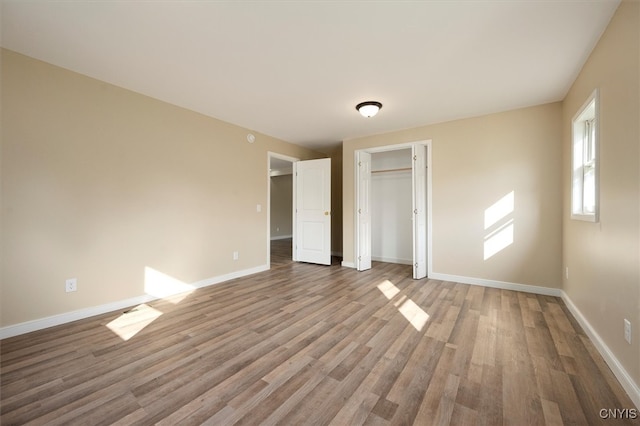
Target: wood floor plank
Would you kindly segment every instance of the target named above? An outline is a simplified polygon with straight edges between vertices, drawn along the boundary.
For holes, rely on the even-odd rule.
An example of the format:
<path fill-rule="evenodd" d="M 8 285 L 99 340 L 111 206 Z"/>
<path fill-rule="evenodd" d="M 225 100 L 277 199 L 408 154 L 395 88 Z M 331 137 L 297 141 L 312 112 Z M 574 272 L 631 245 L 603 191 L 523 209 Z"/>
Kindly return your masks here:
<path fill-rule="evenodd" d="M 558 406 L 555 402 L 544 399 L 542 399 L 542 404 L 543 412 L 546 424 L 550 426 L 560 426 L 564 425 L 560 411 Z"/>
<path fill-rule="evenodd" d="M 398 409 L 392 420 L 393 423 L 408 424 L 413 423 L 432 377 L 436 366 L 446 344 L 427 337 L 421 339 L 402 373 L 389 393 L 387 397 L 389 400 L 398 404 Z"/>
<path fill-rule="evenodd" d="M 550 370 L 553 385 L 555 390 L 554 397 L 554 401 L 558 404 L 564 424 L 573 424 L 580 425 L 589 424 L 587 419 L 591 417 L 593 423 L 595 418 L 592 414 L 584 412 L 577 396 L 576 391 L 570 378 L 571 376 L 559 371 Z"/>
<path fill-rule="evenodd" d="M 340 426 L 347 425 L 354 426 L 364 424 L 369 416 L 379 397 L 376 395 L 366 391 L 359 389 L 343 405 L 341 409 L 329 424 L 335 426 Z"/>
<path fill-rule="evenodd" d="M 458 426 L 474 426 L 480 423 L 479 419 L 480 417 L 477 412 L 469 408 L 459 404 L 456 404 L 453 411 L 450 424 Z M 519 425 L 518 423 L 510 423 L 509 421 L 505 421 L 504 424 L 508 424 Z"/>
<path fill-rule="evenodd" d="M 318 367 L 304 383 L 288 395 L 284 401 L 278 406 L 273 408 L 272 412 L 260 423 L 264 425 L 287 424 L 285 419 L 295 416 L 301 416 L 303 424 L 305 421 L 304 410 L 298 408 L 305 401 L 309 402 L 314 401 L 320 402 L 324 393 L 330 394 L 332 388 L 337 382 L 333 379 L 328 377 L 328 373 L 351 353 L 359 345 L 351 343 L 339 350 L 328 351 L 320 360 Z M 314 410 L 312 405 L 307 414 L 313 417 Z M 309 416 L 305 420 L 309 422 Z"/>
<path fill-rule="evenodd" d="M 291 262 L 290 242 L 284 241 L 272 251 L 273 269 L 167 299 L 20 336 L 0 341 L 0 421 L 3 425 L 40 424 L 242 424 L 385 425 L 392 424 L 441 425 L 478 424 L 600 424 L 599 408 L 633 408 L 630 400 L 572 315 L 558 298 L 428 279 L 411 280 L 411 266 L 374 262 L 372 270 L 361 272 L 341 267 L 335 259 L 330 267 Z M 125 340 L 107 326 L 117 319 L 131 333 Z M 619 419 L 618 424 L 632 424 L 631 419 Z"/>
<path fill-rule="evenodd" d="M 454 358 L 456 350 L 452 345 L 445 345 L 428 387 L 422 400 L 415 419 L 415 424 L 427 424 L 435 418 L 434 424 L 448 424 L 448 420 L 444 423 L 444 419 L 450 419 L 453 406 L 455 402 L 459 377 L 450 374 L 450 368 Z M 449 382 L 453 380 L 456 381 L 454 390 L 453 387 L 454 383 Z M 446 406 L 451 402 L 451 410 Z M 442 400 L 445 396 L 447 392 L 446 401 Z"/>
<path fill-rule="evenodd" d="M 478 425 L 485 426 L 489 426 L 506 423 L 504 419 L 504 411 L 502 398 L 495 398 L 495 395 L 499 395 L 502 391 L 503 382 L 502 373 L 502 368 L 488 365 L 483 366 L 481 391 L 478 399 L 477 410 L 479 414 L 479 420 Z"/>
<path fill-rule="evenodd" d="M 503 403 L 504 417 L 509 419 L 514 424 L 544 424 L 541 402 L 535 384 L 535 372 L 532 361 L 528 353 L 525 333 L 517 330 L 525 331 L 519 308 L 515 307 L 510 312 L 512 333 L 505 338 L 503 357 L 504 366 L 503 375 Z"/>

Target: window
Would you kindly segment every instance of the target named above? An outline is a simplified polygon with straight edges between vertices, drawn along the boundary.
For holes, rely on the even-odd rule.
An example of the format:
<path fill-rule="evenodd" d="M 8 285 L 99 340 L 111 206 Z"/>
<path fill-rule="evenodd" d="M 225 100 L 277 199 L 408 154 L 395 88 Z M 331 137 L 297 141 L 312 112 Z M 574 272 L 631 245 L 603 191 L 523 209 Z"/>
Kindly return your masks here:
<path fill-rule="evenodd" d="M 599 97 L 596 89 L 575 116 L 572 122 L 572 184 L 571 215 L 572 219 L 582 220 L 594 222 L 598 222 L 598 172 L 599 134 L 598 105 Z"/>

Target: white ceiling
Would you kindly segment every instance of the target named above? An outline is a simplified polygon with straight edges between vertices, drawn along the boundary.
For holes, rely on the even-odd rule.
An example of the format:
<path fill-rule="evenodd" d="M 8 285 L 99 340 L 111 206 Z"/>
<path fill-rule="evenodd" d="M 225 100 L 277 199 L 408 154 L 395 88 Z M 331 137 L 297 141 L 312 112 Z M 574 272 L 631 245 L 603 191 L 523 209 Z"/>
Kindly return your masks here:
<path fill-rule="evenodd" d="M 317 1 L 100 1 L 2 0 L 1 42 L 4 47 L 89 76 L 262 133 L 313 148 L 321 148 L 351 138 L 555 101 L 562 99 L 617 8 L 619 0 L 587 0 Z M 356 103 L 375 99 L 384 105 L 378 116 L 366 120 L 355 111 Z"/>

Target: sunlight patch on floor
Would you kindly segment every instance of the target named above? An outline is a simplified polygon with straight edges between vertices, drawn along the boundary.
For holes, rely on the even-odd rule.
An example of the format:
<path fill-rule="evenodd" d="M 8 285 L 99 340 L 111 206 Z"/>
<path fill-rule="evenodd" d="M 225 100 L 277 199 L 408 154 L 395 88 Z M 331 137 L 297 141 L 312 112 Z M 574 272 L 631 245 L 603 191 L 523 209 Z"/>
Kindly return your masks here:
<path fill-rule="evenodd" d="M 402 295 L 394 304 L 398 310 L 417 331 L 421 331 L 429 319 L 429 315 L 413 301 L 405 295 Z M 388 280 L 386 280 L 377 285 L 378 288 L 388 300 L 390 300 L 400 293 L 400 289 Z"/>
<path fill-rule="evenodd" d="M 392 283 L 388 280 L 386 280 L 382 282 L 377 286 L 379 290 L 383 293 L 388 300 L 390 300 L 401 291 Z"/>
<path fill-rule="evenodd" d="M 429 318 L 428 314 L 414 302 L 410 299 L 406 299 L 398 308 L 399 312 L 406 318 L 417 331 L 421 331 Z"/>
<path fill-rule="evenodd" d="M 159 311 L 145 304 L 142 304 L 124 313 L 119 317 L 107 324 L 107 327 L 126 342 L 163 314 Z"/>

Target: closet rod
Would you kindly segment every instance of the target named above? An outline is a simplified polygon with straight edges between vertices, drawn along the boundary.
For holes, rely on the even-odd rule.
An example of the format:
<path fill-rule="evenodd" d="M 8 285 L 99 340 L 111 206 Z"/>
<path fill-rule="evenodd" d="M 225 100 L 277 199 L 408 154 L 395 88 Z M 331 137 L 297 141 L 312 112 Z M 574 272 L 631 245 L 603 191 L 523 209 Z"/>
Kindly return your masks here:
<path fill-rule="evenodd" d="M 410 171 L 413 169 L 410 167 L 406 168 L 399 168 L 393 169 L 379 170 L 375 170 L 370 173 L 380 173 L 387 172 L 406 171 Z"/>

